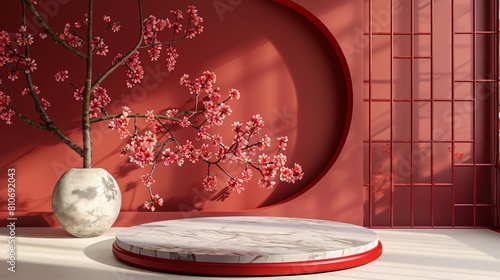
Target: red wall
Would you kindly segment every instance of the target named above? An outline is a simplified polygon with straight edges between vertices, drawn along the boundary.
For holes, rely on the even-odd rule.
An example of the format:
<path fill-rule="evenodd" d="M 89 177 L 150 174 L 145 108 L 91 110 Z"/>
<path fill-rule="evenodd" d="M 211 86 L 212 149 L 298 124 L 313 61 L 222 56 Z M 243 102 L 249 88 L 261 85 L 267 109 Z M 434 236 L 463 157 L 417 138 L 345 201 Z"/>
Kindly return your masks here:
<path fill-rule="evenodd" d="M 286 5 L 270 1 L 192 1 L 144 2 L 144 13 L 165 16 L 171 8 L 185 8 L 188 2 L 197 5 L 205 21 L 205 32 L 197 38 L 178 44 L 179 59 L 176 70 L 168 74 L 164 63 L 151 63 L 144 59 L 146 77 L 142 84 L 131 90 L 125 88 L 123 71 L 116 72 L 104 83 L 114 102 L 109 106 L 114 112 L 123 105 L 129 105 L 134 112 L 160 111 L 172 106 L 182 106 L 188 95 L 177 83 L 183 73 L 199 75 L 205 70 L 215 71 L 218 76 L 218 84 L 223 90 L 234 87 L 242 91 L 242 100 L 232 104 L 235 115 L 227 123 L 237 120 L 245 121 L 256 112 L 262 114 L 266 121 L 266 132 L 272 136 L 289 135 L 289 162 L 299 162 L 304 168 L 305 178 L 295 185 L 281 184 L 271 190 L 261 189 L 255 184 L 248 185 L 242 194 L 231 193 L 225 198 L 221 192 L 206 193 L 201 186 L 206 166 L 198 164 L 178 168 L 159 166 L 156 175 L 155 191 L 165 197 L 166 203 L 153 214 L 141 209 L 147 193 L 139 178 L 145 171 L 132 167 L 118 154 L 124 144 L 115 132 L 109 130 L 106 122 L 93 125 L 94 166 L 107 169 L 117 180 L 122 189 L 123 199 L 122 211 L 115 225 L 124 226 L 162 219 L 215 215 L 269 215 L 317 218 L 362 224 L 362 204 L 362 57 L 350 48 L 357 29 L 362 24 L 359 12 L 362 7 L 362 1 L 304 1 L 283 1 Z M 51 213 L 50 199 L 52 189 L 60 175 L 69 168 L 81 166 L 81 159 L 49 133 L 29 127 L 17 118 L 13 126 L 1 124 L 0 169 L 2 220 L 7 214 L 7 168 L 16 168 L 16 213 L 19 225 L 29 226 L 58 225 Z M 52 81 L 56 70 L 69 69 L 73 83 L 81 86 L 83 61 L 65 53 L 61 47 L 37 40 L 32 52 L 39 65 L 32 78 L 53 105 L 49 110 L 55 122 L 76 141 L 80 142 L 78 117 L 79 103 L 72 99 L 72 87 Z M 134 41 L 132 34 L 137 31 L 135 19 L 135 1 L 121 1 L 119 7 L 112 1 L 95 1 L 96 18 L 108 15 L 122 23 L 122 32 L 109 35 L 110 55 L 96 61 L 98 67 L 108 66 L 115 52 L 125 51 Z M 54 0 L 39 0 L 42 12 L 47 16 L 49 24 L 60 30 L 66 22 L 80 20 L 85 8 L 84 1 Z M 20 4 L 10 1 L 0 13 L 0 29 L 16 30 L 20 24 L 19 18 Z M 27 97 L 15 96 L 14 100 L 23 112 L 30 112 L 32 105 Z M 31 31 L 37 33 L 42 29 L 31 23 Z M 6 82 L 5 73 L 0 73 Z"/>

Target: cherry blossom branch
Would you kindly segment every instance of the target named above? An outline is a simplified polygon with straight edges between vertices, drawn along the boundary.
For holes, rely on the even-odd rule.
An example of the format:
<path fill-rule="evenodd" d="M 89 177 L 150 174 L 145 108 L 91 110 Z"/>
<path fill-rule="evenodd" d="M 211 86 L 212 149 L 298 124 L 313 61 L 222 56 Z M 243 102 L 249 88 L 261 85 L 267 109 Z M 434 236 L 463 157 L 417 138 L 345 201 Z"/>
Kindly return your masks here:
<path fill-rule="evenodd" d="M 207 174 L 202 184 L 206 191 L 214 191 L 217 187 L 217 175 L 211 175 L 211 168 L 215 167 L 220 170 L 222 174 L 228 178 L 226 185 L 229 191 L 235 191 L 239 193 L 244 190 L 243 184 L 249 181 L 252 177 L 252 170 L 255 170 L 262 176 L 258 183 L 261 187 L 272 188 L 276 183 L 275 177 L 284 182 L 293 183 L 302 178 L 303 174 L 301 166 L 296 164 L 292 168 L 286 167 L 287 158 L 282 152 L 286 150 L 287 137 L 278 137 L 278 148 L 275 156 L 270 156 L 264 153 L 257 155 L 257 151 L 263 151 L 265 147 L 271 147 L 271 139 L 266 135 L 261 139 L 251 142 L 261 131 L 264 124 L 261 115 L 255 115 L 245 125 L 238 122 L 233 123 L 232 130 L 235 134 L 229 146 L 222 142 L 222 137 L 217 134 L 209 134 L 208 129 L 215 126 L 221 126 L 226 116 L 230 115 L 232 111 L 226 102 L 233 99 L 239 99 L 239 92 L 234 89 L 229 90 L 229 98 L 222 100 L 219 88 L 214 87 L 216 77 L 214 73 L 206 71 L 202 76 L 192 81 L 186 75 L 181 78 L 181 84 L 188 87 L 190 93 L 195 95 L 195 110 L 188 110 L 184 112 L 179 112 L 175 109 L 169 109 L 165 115 L 154 115 L 152 110 L 145 114 L 132 114 L 128 108 L 124 108 L 123 114 L 112 119 L 112 127 L 117 126 L 122 139 L 132 136 L 122 152 L 129 154 L 130 161 L 142 167 L 148 165 L 152 166 L 151 170 L 140 178 L 148 189 L 151 198 L 145 202 L 145 207 L 154 211 L 155 203 L 160 205 L 164 202 L 159 195 L 152 195 L 153 174 L 160 157 L 164 164 L 168 165 L 176 163 L 180 166 L 186 161 L 194 163 L 199 161 L 207 163 Z M 178 125 L 182 128 L 191 127 L 199 131 L 195 140 L 203 142 L 198 149 L 191 141 L 187 140 L 185 144 L 180 144 L 175 138 L 173 133 L 166 124 Z M 154 132 L 148 129 L 143 134 L 138 134 L 137 118 L 145 118 L 147 123 L 159 122 L 154 126 Z M 225 168 L 225 164 L 239 164 L 244 166 L 243 170 L 239 176 Z M 194 125 L 189 119 L 195 115 L 187 112 L 197 113 L 204 117 L 201 125 Z M 126 132 L 129 120 L 134 117 L 134 133 Z M 156 135 L 160 133 L 168 138 L 159 143 Z M 174 150 L 166 147 L 168 142 L 175 142 Z M 215 150 L 214 157 L 209 149 L 210 141 Z M 201 108 L 197 99 L 203 99 Z M 207 94 L 206 98 L 201 98 L 200 94 Z"/>
<path fill-rule="evenodd" d="M 58 34 L 53 31 L 47 24 L 40 15 L 34 6 L 32 2 L 32 0 L 23 0 L 25 4 L 27 4 L 30 10 L 38 22 L 42 27 L 47 34 L 51 36 L 51 37 L 54 41 L 70 51 L 74 54 L 81 58 L 86 59 L 87 55 L 79 50 L 73 47 L 65 41 L 58 36 Z"/>
<path fill-rule="evenodd" d="M 102 116 L 98 117 L 91 118 L 90 122 L 93 123 L 102 121 L 109 120 L 116 118 L 118 118 L 124 114 L 120 113 L 119 114 L 115 114 Z M 173 121 L 181 121 L 178 119 L 163 115 L 154 115 L 155 118 L 168 120 Z M 146 114 L 137 113 L 135 114 L 130 114 L 127 116 L 131 118 L 136 117 L 142 118 L 146 118 L 149 116 Z"/>
<path fill-rule="evenodd" d="M 44 129 L 53 132 L 61 141 L 67 145 L 81 156 L 83 155 L 83 151 L 81 147 L 80 147 L 70 139 L 54 124 L 49 116 L 46 112 L 42 103 L 34 89 L 34 85 L 31 78 L 31 71 L 25 71 L 25 75 L 30 95 L 35 103 L 35 107 L 37 112 L 40 116 L 45 125 L 43 125 Z M 25 3 L 32 6 L 31 1 L 24 1 L 23 4 L 22 14 L 23 26 L 26 26 L 26 22 Z M 16 115 L 20 116 L 21 119 L 27 123 L 35 127 L 41 128 L 33 122 L 24 117 L 18 112 L 16 112 Z M 25 43 L 25 57 L 28 59 L 30 56 L 30 45 Z M 22 34 L 23 38 L 25 35 L 25 31 Z"/>
<path fill-rule="evenodd" d="M 95 80 L 92 86 L 92 91 L 113 72 L 119 67 L 136 52 L 139 47 L 142 43 L 143 33 L 143 25 L 142 4 L 142 0 L 137 0 L 138 8 L 139 25 L 140 25 L 138 40 L 134 47 L 129 50 L 126 55 L 125 55 L 119 59 L 110 67 L 106 70 Z M 92 39 L 89 36 L 90 40 Z"/>
<path fill-rule="evenodd" d="M 28 124 L 34 127 L 39 129 L 46 130 L 50 131 L 50 129 L 46 126 L 36 122 L 32 120 L 25 116 L 17 110 L 12 106 L 10 106 L 10 109 L 14 111 L 16 115 L 17 116 L 23 121 Z"/>
<path fill-rule="evenodd" d="M 296 164 L 292 169 L 286 166 L 287 158 L 282 152 L 286 147 L 287 137 L 280 137 L 276 155 L 272 156 L 265 153 L 264 149 L 271 146 L 271 139 L 266 135 L 261 139 L 256 139 L 264 124 L 261 116 L 257 114 L 244 124 L 236 122 L 230 126 L 235 136 L 225 144 L 221 135 L 209 132 L 210 128 L 222 126 L 225 118 L 231 114 L 232 110 L 227 102 L 234 99 L 239 99 L 240 93 L 234 89 L 229 89 L 229 97 L 222 99 L 219 88 L 214 86 L 216 79 L 215 73 L 206 70 L 198 79 L 190 80 L 188 74 L 181 77 L 180 84 L 187 87 L 194 100 L 193 108 L 181 112 L 177 109 L 168 109 L 164 115 L 154 114 L 153 110 L 142 113 L 132 113 L 130 108 L 124 106 L 121 113 L 109 114 L 105 108 L 112 101 L 106 89 L 99 85 L 120 66 L 124 66 L 127 78 L 126 85 L 130 88 L 141 82 L 145 76 L 138 49 L 149 47 L 148 53 L 152 62 L 158 60 L 163 45 L 167 45 L 167 67 L 169 72 L 174 69 L 178 55 L 173 45 L 185 39 L 190 39 L 203 32 L 202 19 L 197 13 L 196 7 L 189 5 L 186 12 L 189 18 L 185 27 L 180 23 L 184 16 L 181 10 L 171 11 L 175 20 L 161 19 L 151 15 L 144 20 L 142 13 L 142 0 L 137 0 L 139 25 L 139 38 L 126 54 L 117 54 L 110 65 L 104 72 L 94 69 L 94 55 L 104 55 L 108 54 L 108 48 L 103 39 L 109 29 L 116 32 L 121 28 L 116 22 L 112 24 L 109 16 L 103 17 L 108 27 L 95 38 L 93 32 L 94 21 L 93 0 L 88 0 L 88 12 L 83 23 L 77 22 L 73 25 L 78 29 L 86 26 L 85 30 L 77 32 L 67 23 L 60 37 L 45 24 L 33 5 L 34 0 L 23 0 L 23 25 L 16 35 L 18 44 L 25 47 L 24 54 L 17 51 L 10 43 L 11 36 L 5 31 L 0 31 L 0 65 L 6 67 L 9 72 L 8 79 L 15 82 L 20 72 L 24 72 L 28 88 L 22 91 L 21 96 L 29 94 L 33 100 L 41 122 L 37 123 L 19 112 L 11 105 L 13 93 L 0 91 L 0 118 L 10 125 L 12 115 L 16 115 L 23 121 L 37 128 L 51 131 L 65 143 L 83 157 L 83 168 L 92 167 L 92 154 L 91 123 L 110 120 L 109 128 L 118 130 L 121 139 L 129 139 L 121 154 L 129 154 L 129 160 L 141 167 L 150 166 L 150 171 L 140 177 L 148 189 L 150 199 L 144 203 L 145 207 L 153 211 L 156 205 L 163 205 L 163 199 L 157 194 L 153 195 L 151 184 L 155 183 L 153 176 L 158 163 L 183 165 L 186 160 L 192 163 L 200 161 L 207 164 L 207 174 L 201 186 L 208 192 L 217 189 L 217 174 L 228 178 L 226 185 L 229 191 L 235 191 L 239 193 L 244 190 L 243 183 L 249 182 L 252 177 L 252 170 L 256 170 L 261 176 L 258 184 L 262 187 L 273 188 L 277 176 L 280 181 L 291 183 L 302 178 L 302 168 Z M 75 100 L 82 100 L 82 129 L 83 147 L 76 145 L 57 128 L 47 114 L 46 109 L 51 105 L 44 99 L 38 97 L 39 89 L 32 83 L 31 74 L 36 68 L 36 62 L 30 58 L 29 45 L 33 43 L 31 35 L 26 33 L 26 4 L 48 34 L 52 37 L 53 41 L 66 47 L 72 53 L 86 60 L 84 85 L 79 87 L 71 83 Z M 177 127 L 181 129 L 190 127 L 196 129 L 199 146 L 189 140 L 182 144 L 175 134 Z M 173 35 L 170 42 L 159 42 L 159 33 L 165 29 L 173 29 Z M 55 76 L 57 83 L 69 79 L 68 70 L 58 70 Z M 140 130 L 137 119 L 144 119 L 148 125 L 154 125 L 154 129 Z M 240 165 L 243 169 L 240 174 L 224 167 L 233 164 Z M 85 52 L 78 50 L 87 43 Z M 214 168 L 219 169 L 214 175 L 210 173 Z M 183 38 L 176 39 L 176 33 Z M 129 128 L 133 124 L 133 133 Z M 171 142 L 173 149 L 167 146 Z"/>

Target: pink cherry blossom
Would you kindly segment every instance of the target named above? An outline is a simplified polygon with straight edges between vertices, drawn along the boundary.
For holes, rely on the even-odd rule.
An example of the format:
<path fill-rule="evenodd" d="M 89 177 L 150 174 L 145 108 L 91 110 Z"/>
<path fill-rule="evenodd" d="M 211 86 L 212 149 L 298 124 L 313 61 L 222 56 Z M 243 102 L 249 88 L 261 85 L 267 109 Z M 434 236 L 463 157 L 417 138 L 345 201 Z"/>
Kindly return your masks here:
<path fill-rule="evenodd" d="M 21 96 L 24 96 L 30 93 L 30 92 L 29 88 L 25 88 L 21 93 Z M 33 86 L 33 91 L 38 95 L 40 94 L 40 90 L 39 90 L 38 86 Z"/>
<path fill-rule="evenodd" d="M 253 174 L 252 170 L 247 168 L 248 169 L 243 170 L 241 174 L 241 178 L 243 181 L 244 182 L 248 182 L 252 179 L 253 175 Z"/>
<path fill-rule="evenodd" d="M 197 13 L 198 11 L 195 6 L 188 6 L 188 10 L 186 11 L 189 16 L 191 22 L 190 27 L 187 31 L 187 35 L 186 36 L 191 39 L 195 37 L 197 35 L 203 32 L 203 26 L 200 24 L 203 22 L 203 18 L 198 15 Z"/>
<path fill-rule="evenodd" d="M 125 66 L 127 79 L 126 80 L 126 84 L 128 88 L 131 88 L 135 85 L 141 82 L 144 77 L 144 71 L 143 67 L 139 58 L 139 53 L 140 52 L 136 51 L 122 64 Z M 122 57 L 123 55 L 119 54 L 115 57 L 114 61 L 116 61 Z"/>
<path fill-rule="evenodd" d="M 105 15 L 103 18 L 104 22 L 106 23 L 110 23 L 111 21 L 111 20 L 110 16 Z"/>
<path fill-rule="evenodd" d="M 198 150 L 196 149 L 195 148 L 192 142 L 188 140 L 186 140 L 185 144 L 181 146 L 178 146 L 180 155 L 182 155 L 187 159 L 193 163 L 197 162 L 199 159 Z"/>
<path fill-rule="evenodd" d="M 154 110 L 150 110 L 152 111 L 147 111 L 147 113 L 146 122 L 151 123 L 153 123 L 155 120 Z"/>
<path fill-rule="evenodd" d="M 11 125 L 12 123 L 12 118 L 15 114 L 16 113 L 12 110 L 10 109 L 6 111 L 0 113 L 0 119 L 4 121 L 5 121 L 6 124 Z"/>
<path fill-rule="evenodd" d="M 162 19 L 157 19 L 155 16 L 151 15 L 143 21 L 143 38 L 144 42 L 148 45 L 153 44 L 158 42 L 157 37 L 157 33 L 163 30 L 167 27 L 167 21 Z"/>
<path fill-rule="evenodd" d="M 199 156 L 205 161 L 207 161 L 211 159 L 212 155 L 212 153 L 208 151 L 209 145 L 205 143 L 201 146 L 199 153 Z"/>
<path fill-rule="evenodd" d="M 179 122 L 179 124 L 180 126 L 186 128 L 184 127 L 189 127 L 191 124 L 188 118 L 189 117 L 183 117 L 182 121 Z"/>
<path fill-rule="evenodd" d="M 162 198 L 157 194 L 150 198 L 152 199 L 149 201 L 145 201 L 144 204 L 144 208 L 145 208 L 151 211 L 155 211 L 155 204 L 157 204 L 160 206 L 162 206 L 164 202 L 163 198 Z"/>
<path fill-rule="evenodd" d="M 169 109 L 168 111 L 167 109 L 166 116 L 173 118 L 175 118 L 179 111 L 177 110 L 179 109 Z"/>
<path fill-rule="evenodd" d="M 111 98 L 108 96 L 107 91 L 106 89 L 100 86 L 97 86 L 92 93 L 93 98 L 94 99 L 90 101 L 90 105 L 91 117 L 97 117 L 98 114 L 102 112 L 102 108 L 103 109 L 111 102 Z"/>
<path fill-rule="evenodd" d="M 258 156 L 258 160 L 259 164 L 269 164 L 271 161 L 271 157 L 264 153 L 262 153 L 262 154 Z"/>
<path fill-rule="evenodd" d="M 250 121 L 247 122 L 247 130 L 253 130 L 253 132 L 256 136 L 256 133 L 257 135 L 264 125 L 264 123 L 263 119 L 260 114 L 256 114 L 258 115 L 253 115 Z"/>
<path fill-rule="evenodd" d="M 142 179 L 143 184 L 149 188 L 150 186 L 156 182 L 156 181 L 150 174 L 146 174 L 141 176 L 141 181 Z"/>
<path fill-rule="evenodd" d="M 51 108 L 51 106 L 50 102 L 43 98 L 42 97 L 40 101 L 42 105 L 42 107 L 45 109 L 43 110 L 47 110 L 50 106 Z"/>
<path fill-rule="evenodd" d="M 214 88 L 211 88 L 213 89 L 207 91 L 208 93 L 209 100 L 211 101 L 215 104 L 220 104 L 222 98 L 219 92 L 220 92 L 220 88 L 218 87 Z"/>
<path fill-rule="evenodd" d="M 289 183 L 293 183 L 297 181 L 298 180 L 302 179 L 303 175 L 302 169 L 300 165 L 296 164 L 295 164 L 293 169 L 283 167 L 280 171 L 280 180 Z"/>
<path fill-rule="evenodd" d="M 167 69 L 168 71 L 172 71 L 175 69 L 176 59 L 177 59 L 179 55 L 177 53 L 176 49 L 172 48 L 174 47 L 170 47 L 168 48 L 167 49 Z"/>
<path fill-rule="evenodd" d="M 279 151 L 285 151 L 287 146 L 288 138 L 287 136 L 282 136 L 284 137 L 280 137 L 277 139 L 279 142 Z"/>
<path fill-rule="evenodd" d="M 19 73 L 19 72 L 15 70 L 11 70 L 13 71 L 9 72 L 8 79 L 11 79 L 9 80 L 14 81 L 18 79 Z"/>
<path fill-rule="evenodd" d="M 151 62 L 152 61 L 157 61 L 159 58 L 161 53 L 162 47 L 162 45 L 160 44 L 154 44 L 148 51 L 148 53 L 150 57 Z"/>
<path fill-rule="evenodd" d="M 232 124 L 232 131 L 236 133 L 237 135 L 241 136 L 244 132 L 243 128 L 242 130 L 243 124 L 240 122 L 237 121 Z"/>
<path fill-rule="evenodd" d="M 8 32 L 6 31 L 0 31 L 0 45 L 4 46 L 9 45 L 10 45 L 10 36 Z"/>
<path fill-rule="evenodd" d="M 124 139 L 130 136 L 131 135 L 129 130 L 128 129 L 129 124 L 130 120 L 127 115 L 131 113 L 131 111 L 129 107 L 123 106 L 123 110 L 122 113 L 119 118 L 115 118 L 110 122 L 109 126 L 112 130 L 116 128 L 120 135 L 120 139 Z"/>
<path fill-rule="evenodd" d="M 287 157 L 283 154 L 279 153 L 273 157 L 273 161 L 272 161 L 274 166 L 276 166 L 276 168 L 280 168 L 285 166 L 287 161 Z"/>
<path fill-rule="evenodd" d="M 104 42 L 103 38 L 99 37 L 95 37 L 92 41 L 92 51 L 96 53 L 97 55 L 106 56 L 109 50 L 108 51 L 108 47 Z"/>
<path fill-rule="evenodd" d="M 183 19 L 183 15 L 181 10 L 171 10 L 170 13 L 177 19 Z"/>
<path fill-rule="evenodd" d="M 73 94 L 74 98 L 78 101 L 78 100 L 82 100 L 83 98 L 83 92 L 84 88 L 83 85 L 80 89 L 76 89 Z"/>
<path fill-rule="evenodd" d="M 16 42 L 21 46 L 25 45 L 29 45 L 33 44 L 34 40 L 31 34 L 26 34 L 27 29 L 26 26 L 21 26 L 18 33 L 15 34 L 17 38 Z"/>
<path fill-rule="evenodd" d="M 216 153 L 215 155 L 217 159 L 220 159 L 218 160 L 224 161 L 224 158 L 225 160 L 227 154 L 228 154 L 229 149 L 226 147 L 220 147 Z"/>
<path fill-rule="evenodd" d="M 179 159 L 179 155 L 168 148 L 164 150 L 163 150 L 161 158 L 162 159 L 165 166 L 169 166 L 171 164 L 176 163 Z"/>
<path fill-rule="evenodd" d="M 262 150 L 266 147 L 270 147 L 271 145 L 271 139 L 266 133 L 259 144 L 259 149 Z"/>
<path fill-rule="evenodd" d="M 276 182 L 271 180 L 267 177 L 262 177 L 264 178 L 259 179 L 258 183 L 259 187 L 270 189 L 273 188 L 276 183 Z"/>
<path fill-rule="evenodd" d="M 203 185 L 205 191 L 210 192 L 212 192 L 217 189 L 217 178 L 218 177 L 214 176 L 207 175 L 203 181 L 202 185 Z"/>
<path fill-rule="evenodd" d="M 28 58 L 27 57 L 24 61 L 25 69 L 25 73 L 30 73 L 36 70 L 37 69 L 37 65 L 34 59 Z"/>
<path fill-rule="evenodd" d="M 68 74 L 68 70 L 62 70 L 58 71 L 55 75 L 55 77 L 56 81 L 61 82 L 62 82 L 69 78 Z"/>
<path fill-rule="evenodd" d="M 216 134 L 212 136 L 212 141 L 213 139 L 212 145 L 215 146 L 219 146 L 221 145 L 223 141 L 223 137 L 219 134 Z"/>
<path fill-rule="evenodd" d="M 230 89 L 229 91 L 229 95 L 230 99 L 236 99 L 236 100 L 240 99 L 240 92 L 238 90 L 234 89 Z"/>
<path fill-rule="evenodd" d="M 154 152 L 157 141 L 156 135 L 150 131 L 146 131 L 143 135 L 139 135 L 132 137 L 129 143 L 125 148 L 126 151 L 131 154 L 133 154 L 129 156 L 130 161 L 142 167 L 149 165 L 153 163 L 155 157 Z"/>
<path fill-rule="evenodd" d="M 83 39 L 76 35 L 71 31 L 71 27 L 69 23 L 66 23 L 66 24 L 63 30 L 63 33 L 59 35 L 60 39 L 64 40 L 65 41 L 71 46 L 77 48 L 83 45 L 84 41 Z"/>
<path fill-rule="evenodd" d="M 264 177 L 272 178 L 276 176 L 278 172 L 278 167 L 275 165 L 270 163 L 266 165 L 265 166 L 265 167 L 260 170 Z"/>
<path fill-rule="evenodd" d="M 294 173 L 294 175 L 296 178 L 296 180 L 300 180 L 302 179 L 304 174 L 302 169 L 301 165 L 300 165 L 296 163 L 294 164 L 294 168 L 292 169 Z"/>
<path fill-rule="evenodd" d="M 111 29 L 112 31 L 116 33 L 117 32 L 120 30 L 121 26 L 117 23 L 116 22 L 112 24 Z"/>
<path fill-rule="evenodd" d="M 6 124 L 12 124 L 11 117 L 15 114 L 10 107 L 10 105 L 12 101 L 10 96 L 6 94 L 2 91 L 0 91 L 0 119 L 6 122 Z"/>
<path fill-rule="evenodd" d="M 183 85 L 187 84 L 186 85 L 190 83 L 189 79 L 189 75 L 188 74 L 184 74 L 180 79 L 179 83 L 181 84 L 179 85 Z"/>
<path fill-rule="evenodd" d="M 42 32 L 43 33 L 39 33 L 39 37 L 42 39 L 48 38 L 47 37 L 48 35 L 47 34 Z"/>
<path fill-rule="evenodd" d="M 246 189 L 242 186 L 242 184 L 241 180 L 238 180 L 231 178 L 227 180 L 227 185 L 230 191 L 235 191 L 239 194 L 243 191 Z"/>

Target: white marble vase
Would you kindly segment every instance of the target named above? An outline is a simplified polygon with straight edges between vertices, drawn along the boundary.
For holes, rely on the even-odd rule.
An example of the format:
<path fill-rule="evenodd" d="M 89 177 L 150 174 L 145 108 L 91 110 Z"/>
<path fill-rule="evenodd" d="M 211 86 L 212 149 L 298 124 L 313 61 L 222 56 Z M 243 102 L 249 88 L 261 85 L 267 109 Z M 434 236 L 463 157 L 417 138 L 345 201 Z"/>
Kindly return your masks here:
<path fill-rule="evenodd" d="M 117 183 L 113 177 L 105 170 L 101 168 L 73 168 L 64 173 L 57 183 L 53 191 L 52 198 L 52 206 L 54 214 L 61 225 L 67 232 L 76 237 L 93 237 L 101 235 L 112 226 L 119 214 L 121 205 L 121 192 Z"/>

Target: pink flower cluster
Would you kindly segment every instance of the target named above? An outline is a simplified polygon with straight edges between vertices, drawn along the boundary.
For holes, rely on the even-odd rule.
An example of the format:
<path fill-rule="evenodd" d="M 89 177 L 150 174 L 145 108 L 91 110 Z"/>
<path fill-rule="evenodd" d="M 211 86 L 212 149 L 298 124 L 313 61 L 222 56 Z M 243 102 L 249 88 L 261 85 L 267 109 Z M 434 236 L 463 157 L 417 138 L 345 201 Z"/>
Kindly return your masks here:
<path fill-rule="evenodd" d="M 145 201 L 144 206 L 144 208 L 148 209 L 152 211 L 155 211 L 155 204 L 162 206 L 164 202 L 163 198 L 162 198 L 157 194 L 153 196 L 152 196 L 150 200 L 149 201 Z"/>
<path fill-rule="evenodd" d="M 141 82 L 144 77 L 144 70 L 139 57 L 139 52 L 135 51 L 130 57 L 123 62 L 123 66 L 124 64 L 127 78 L 126 80 L 126 84 L 128 88 L 132 88 L 135 85 Z M 122 54 L 118 54 L 113 61 L 113 64 L 118 63 L 116 62 L 124 56 Z"/>
<path fill-rule="evenodd" d="M 90 102 L 90 118 L 97 117 L 98 113 L 102 113 L 102 111 L 111 101 L 111 99 L 107 93 L 106 89 L 98 85 L 92 93 L 93 98 Z"/>
<path fill-rule="evenodd" d="M 63 71 L 59 71 L 55 74 L 55 78 L 57 82 L 62 82 L 68 79 L 69 78 L 68 74 L 68 70 L 61 70 Z"/>
<path fill-rule="evenodd" d="M 146 45 L 152 46 L 148 51 L 151 61 L 156 61 L 159 59 L 161 52 L 163 43 L 160 39 L 159 34 L 166 29 L 171 29 L 176 34 L 182 33 L 183 25 L 180 21 L 184 19 L 183 11 L 179 10 L 172 10 L 169 12 L 173 15 L 173 19 L 160 19 L 151 15 L 143 21 L 143 39 Z M 188 6 L 188 10 L 186 12 L 189 18 L 186 29 L 184 32 L 184 38 L 193 38 L 204 30 L 201 24 L 204 19 L 197 14 L 197 10 L 195 6 Z M 173 42 L 168 44 L 168 48 L 166 49 L 167 57 L 167 67 L 168 71 L 172 71 L 174 69 L 178 55 L 176 50 L 173 46 Z"/>
<path fill-rule="evenodd" d="M 153 164 L 155 157 L 155 153 L 157 141 L 156 135 L 151 131 L 146 131 L 141 135 L 134 135 L 124 149 L 123 148 L 122 155 L 127 153 L 131 154 L 129 157 L 130 162 L 134 163 L 142 167 Z"/>
<path fill-rule="evenodd" d="M 99 113 L 103 113 L 104 108 L 111 102 L 111 99 L 107 93 L 106 89 L 100 86 L 98 86 L 93 90 L 92 95 L 93 99 L 90 100 L 90 109 L 89 113 L 91 118 L 97 117 Z M 79 88 L 81 89 L 76 89 L 74 92 L 74 96 L 76 100 L 81 100 L 83 99 L 83 95 L 84 87 Z M 68 73 L 67 72 L 66 69 L 64 72 Z M 58 79 L 56 75 L 56 80 Z"/>
<path fill-rule="evenodd" d="M 11 119 L 15 112 L 10 108 L 11 100 L 10 96 L 5 94 L 3 91 L 0 91 L 0 119 L 6 122 L 6 124 L 12 124 L 12 120 Z"/>
<path fill-rule="evenodd" d="M 62 33 L 58 37 L 71 46 L 77 49 L 84 45 L 87 41 L 86 36 L 81 36 L 74 30 L 72 28 L 70 24 L 66 23 Z M 108 47 L 101 36 L 93 37 L 90 43 L 91 45 L 92 53 L 96 53 L 97 55 L 106 56 L 109 51 Z M 103 34 L 110 29 L 114 32 L 118 32 L 121 26 L 117 22 L 111 23 L 111 18 L 108 16 L 104 16 L 103 19 L 107 26 L 106 30 Z M 84 23 L 75 22 L 73 26 L 77 29 L 81 29 L 88 25 L 88 16 L 86 13 Z"/>
<path fill-rule="evenodd" d="M 0 31 L 0 67 L 6 66 L 9 70 L 8 77 L 9 80 L 14 81 L 18 79 L 20 73 L 30 73 L 34 72 L 37 68 L 37 64 L 35 60 L 29 57 L 27 57 L 16 48 L 12 44 L 12 39 L 10 35 L 7 31 Z M 15 38 L 15 42 L 20 46 L 33 44 L 34 40 L 31 34 L 28 34 L 26 26 L 21 26 L 18 31 L 14 34 Z"/>
<path fill-rule="evenodd" d="M 26 26 L 21 26 L 15 34 L 11 35 L 6 31 L 0 31 L 0 67 L 4 67 L 8 69 L 7 78 L 11 81 L 16 81 L 21 73 L 33 73 L 37 68 L 37 64 L 35 60 L 21 52 L 13 43 L 18 45 L 20 47 L 27 45 L 31 45 L 34 43 L 34 39 L 31 34 L 28 34 Z M 12 101 L 11 94 L 7 94 L 1 91 L 0 92 L 0 119 L 4 121 L 7 124 L 12 124 L 12 117 L 16 114 L 11 105 Z M 41 100 L 41 107 L 46 109 L 51 106 L 48 101 L 42 98 Z M 25 95 L 29 93 L 29 89 L 23 89 L 20 95 Z M 39 90 L 37 86 L 33 86 L 34 92 L 38 94 Z M 0 79 L 0 86 L 2 83 Z"/>
<path fill-rule="evenodd" d="M 123 106 L 123 110 L 121 115 L 117 118 L 114 118 L 110 123 L 108 128 L 115 129 L 115 127 L 120 135 L 120 139 L 124 139 L 130 136 L 131 135 L 128 129 L 129 123 L 130 123 L 130 119 L 128 116 L 131 112 L 130 108 L 125 106 Z"/>
<path fill-rule="evenodd" d="M 203 22 L 203 18 L 198 15 L 198 11 L 195 6 L 188 6 L 187 14 L 189 15 L 190 23 L 190 24 L 187 29 L 187 34 L 186 36 L 191 39 L 203 32 L 203 26 L 200 24 Z"/>
<path fill-rule="evenodd" d="M 156 119 L 150 110 L 146 116 L 146 123 L 151 124 L 155 121 L 154 130 L 147 130 L 139 136 L 136 126 L 134 135 L 128 132 L 127 114 L 122 114 L 119 119 L 114 119 L 110 126 L 121 128 L 120 137 L 131 135 L 130 141 L 121 153 L 129 154 L 130 161 L 142 167 L 152 165 L 151 172 L 142 176 L 142 181 L 151 192 L 151 187 L 154 182 L 153 173 L 157 162 L 162 162 L 167 166 L 175 164 L 181 166 L 187 161 L 194 163 L 201 161 L 209 165 L 208 172 L 202 183 L 204 190 L 210 192 L 217 189 L 218 181 L 218 174 L 212 174 L 212 167 L 216 167 L 228 176 L 226 187 L 231 191 L 240 193 L 245 189 L 243 184 L 249 182 L 254 176 L 254 171 L 261 175 L 258 183 L 259 187 L 271 188 L 275 186 L 277 180 L 289 183 L 293 183 L 303 178 L 303 172 L 301 166 L 297 164 L 290 168 L 286 166 L 287 158 L 283 153 L 286 149 L 288 140 L 287 136 L 277 137 L 277 145 L 274 155 L 262 152 L 267 148 L 271 148 L 271 139 L 267 134 L 258 139 L 259 134 L 264 126 L 264 121 L 261 115 L 255 115 L 246 123 L 235 122 L 231 125 L 234 136 L 229 143 L 225 143 L 219 134 L 209 132 L 211 127 L 223 125 L 225 117 L 231 115 L 231 109 L 225 102 L 240 98 L 240 93 L 234 89 L 229 90 L 228 98 L 223 99 L 220 93 L 220 88 L 215 87 L 216 77 L 214 72 L 205 71 L 200 77 L 190 80 L 188 75 L 184 75 L 180 80 L 180 84 L 186 86 L 190 94 L 194 94 L 197 100 L 204 100 L 201 107 L 196 106 L 190 113 L 180 112 L 176 109 L 171 109 L 163 116 L 158 115 Z M 187 140 L 182 145 L 172 132 L 175 125 L 194 128 L 198 131 L 196 139 L 200 145 Z M 226 170 L 226 165 L 235 164 L 243 166 L 239 174 L 232 174 Z M 155 200 L 152 196 L 150 200 L 145 202 L 146 208 L 154 210 Z M 200 114 L 204 117 L 202 121 L 192 117 Z M 167 143 L 173 143 L 174 147 L 167 147 Z"/>

